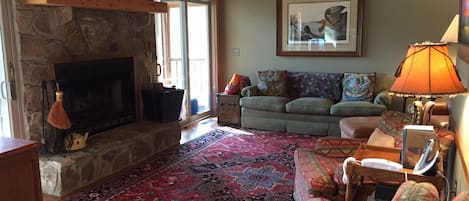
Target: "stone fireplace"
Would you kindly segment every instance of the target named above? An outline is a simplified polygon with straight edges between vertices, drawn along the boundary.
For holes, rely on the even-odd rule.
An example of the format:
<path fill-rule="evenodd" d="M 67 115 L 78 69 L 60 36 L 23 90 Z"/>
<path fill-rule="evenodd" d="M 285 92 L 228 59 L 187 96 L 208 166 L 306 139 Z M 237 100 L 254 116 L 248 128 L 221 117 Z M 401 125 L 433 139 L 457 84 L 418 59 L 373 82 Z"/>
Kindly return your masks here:
<path fill-rule="evenodd" d="M 42 127 L 42 102 L 37 100 L 41 95 L 41 81 L 46 80 L 56 80 L 55 69 L 55 64 L 71 61 L 112 58 L 126 56 L 133 57 L 135 90 L 138 94 L 141 88 L 151 87 L 147 69 L 153 69 L 156 62 L 155 26 L 153 14 L 120 11 L 108 11 L 63 7 L 25 6 L 21 0 L 16 0 L 15 20 L 17 24 L 17 31 L 19 47 L 20 66 L 23 75 L 24 109 L 26 125 L 25 137 L 29 139 L 39 141 L 44 135 Z M 136 112 L 136 121 L 141 120 L 141 100 L 140 96 L 135 96 Z M 51 128 L 47 128 L 45 132 L 51 132 Z M 46 114 L 49 109 L 46 107 Z"/>
<path fill-rule="evenodd" d="M 66 195 L 112 174 L 139 163 L 169 147 L 179 144 L 181 129 L 177 121 L 163 124 L 143 120 L 141 90 L 151 87 L 148 71 L 155 66 L 156 61 L 155 26 L 153 14 L 121 11 L 108 11 L 62 7 L 30 6 L 24 5 L 22 0 L 15 0 L 16 9 L 14 13 L 19 51 L 19 71 L 22 75 L 24 85 L 20 87 L 23 100 L 25 124 L 24 138 L 39 141 L 55 131 L 47 122 L 43 128 L 43 112 L 41 83 L 45 80 L 58 80 L 65 94 L 64 106 L 70 113 L 72 128 L 88 130 L 100 133 L 89 138 L 87 148 L 82 150 L 51 155 L 41 154 L 40 159 L 41 184 L 44 193 L 59 196 Z M 113 76 L 109 76 L 110 69 L 104 65 L 89 67 L 81 66 L 92 58 L 94 62 L 123 56 L 124 63 L 133 63 L 132 72 L 128 71 L 130 67 L 118 67 Z M 49 105 L 44 108 L 46 114 L 50 110 Z M 47 97 L 54 97 L 50 89 Z M 85 114 L 92 111 L 94 115 Z M 93 82 L 90 77 L 96 78 Z M 70 61 L 76 62 L 70 65 Z"/>
<path fill-rule="evenodd" d="M 113 58 L 94 60 L 66 62 L 55 64 L 55 76 L 60 84 L 60 88 L 64 91 L 64 107 L 72 123 L 72 130 L 89 132 L 92 135 L 98 132 L 136 121 L 135 89 L 134 80 L 134 66 L 132 57 L 124 57 L 120 58 Z"/>

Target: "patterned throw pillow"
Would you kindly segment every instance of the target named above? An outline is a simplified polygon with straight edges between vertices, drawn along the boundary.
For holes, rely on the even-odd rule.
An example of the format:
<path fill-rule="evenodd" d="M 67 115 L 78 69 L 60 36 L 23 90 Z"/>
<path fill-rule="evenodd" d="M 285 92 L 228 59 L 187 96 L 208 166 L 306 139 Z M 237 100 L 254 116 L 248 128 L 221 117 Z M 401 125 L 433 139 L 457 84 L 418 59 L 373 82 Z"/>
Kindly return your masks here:
<path fill-rule="evenodd" d="M 379 128 L 382 132 L 386 134 L 394 137 L 395 141 L 395 147 L 399 147 L 398 148 L 402 146 L 402 132 L 405 125 L 410 124 L 411 124 L 412 120 L 411 116 L 409 114 L 401 113 L 403 112 L 393 111 L 388 110 L 383 112 L 381 116 L 381 120 L 379 122 Z"/>
<path fill-rule="evenodd" d="M 439 201 L 439 190 L 432 184 L 427 182 L 423 182 L 417 183 L 414 181 L 409 180 L 401 184 L 397 191 L 392 199 L 394 201 L 402 200 L 435 201 Z"/>
<path fill-rule="evenodd" d="M 316 72 L 287 72 L 288 96 L 291 97 L 297 98 L 302 97 L 318 97 L 330 99 L 336 102 L 340 101 L 342 93 L 342 85 L 343 73 Z"/>
<path fill-rule="evenodd" d="M 343 92 L 342 95 L 342 101 L 367 101 L 371 102 L 373 98 L 373 93 L 376 81 L 376 73 L 344 73 L 344 77 L 342 81 Z"/>
<path fill-rule="evenodd" d="M 259 71 L 257 72 L 258 80 L 258 84 L 257 86 L 261 94 L 261 95 L 272 96 L 286 96 L 287 79 L 287 72 L 286 70 L 276 71 L 269 70 L 267 71 Z"/>

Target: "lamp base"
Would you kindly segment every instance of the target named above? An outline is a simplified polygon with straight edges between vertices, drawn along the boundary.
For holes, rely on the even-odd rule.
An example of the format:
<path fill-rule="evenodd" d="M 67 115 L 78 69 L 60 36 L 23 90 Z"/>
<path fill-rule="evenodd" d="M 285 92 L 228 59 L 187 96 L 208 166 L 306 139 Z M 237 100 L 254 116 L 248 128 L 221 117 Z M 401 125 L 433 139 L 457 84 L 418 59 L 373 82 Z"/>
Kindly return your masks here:
<path fill-rule="evenodd" d="M 436 102 L 432 101 L 427 101 L 424 105 L 422 101 L 415 101 L 413 102 L 414 110 L 412 118 L 412 124 L 419 125 L 427 125 L 431 124 L 431 115 Z"/>

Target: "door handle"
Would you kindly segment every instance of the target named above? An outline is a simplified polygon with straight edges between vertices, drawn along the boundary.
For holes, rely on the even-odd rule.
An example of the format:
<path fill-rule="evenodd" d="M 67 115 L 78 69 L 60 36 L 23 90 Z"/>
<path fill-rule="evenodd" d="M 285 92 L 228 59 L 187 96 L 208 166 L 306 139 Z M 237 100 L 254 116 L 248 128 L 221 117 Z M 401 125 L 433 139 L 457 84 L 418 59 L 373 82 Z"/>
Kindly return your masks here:
<path fill-rule="evenodd" d="M 10 87 L 10 91 L 12 101 L 17 99 L 16 89 L 15 72 L 14 66 L 12 62 L 9 62 L 9 66 L 10 78 L 9 76 L 10 83 L 9 81 Z"/>
<path fill-rule="evenodd" d="M 6 88 L 6 84 L 5 80 L 4 80 L 0 82 L 0 93 L 2 98 L 6 100 L 7 98 Z"/>

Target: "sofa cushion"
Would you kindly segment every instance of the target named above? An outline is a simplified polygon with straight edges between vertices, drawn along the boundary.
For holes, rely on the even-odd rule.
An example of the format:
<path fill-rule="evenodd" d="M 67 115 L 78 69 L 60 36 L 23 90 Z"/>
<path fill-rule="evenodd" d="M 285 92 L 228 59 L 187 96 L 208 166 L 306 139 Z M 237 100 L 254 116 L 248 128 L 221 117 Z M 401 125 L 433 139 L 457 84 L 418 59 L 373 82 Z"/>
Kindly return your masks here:
<path fill-rule="evenodd" d="M 258 80 L 258 84 L 257 86 L 262 95 L 269 96 L 286 96 L 287 84 L 287 72 L 286 70 L 282 70 L 278 71 L 266 70 L 268 71 L 258 71 L 257 74 Z"/>
<path fill-rule="evenodd" d="M 381 115 L 382 112 L 386 110 L 386 106 L 378 104 L 374 104 L 369 102 L 361 101 L 342 101 L 338 103 L 337 103 L 332 106 L 330 111 L 331 115 L 338 116 L 377 116 Z"/>
<path fill-rule="evenodd" d="M 336 187 L 332 177 L 334 175 L 336 168 L 339 164 L 342 164 L 341 159 L 324 157 L 324 156 L 317 154 L 310 150 L 302 148 L 297 148 L 294 153 L 294 159 L 296 171 L 295 180 L 302 178 L 300 182 L 295 181 L 295 185 L 302 185 L 307 187 L 307 192 L 313 194 L 317 197 L 321 197 L 325 196 L 330 197 L 336 194 Z"/>
<path fill-rule="evenodd" d="M 289 99 L 285 97 L 273 96 L 254 96 L 250 97 L 244 97 L 240 99 L 240 106 L 246 108 L 259 110 L 266 111 L 277 112 L 281 112 L 281 113 L 285 112 L 285 105 L 289 100 Z"/>
<path fill-rule="evenodd" d="M 376 81 L 376 73 L 344 73 L 344 77 L 342 81 L 343 92 L 342 95 L 342 101 L 366 101 L 371 102 L 373 99 L 373 94 Z"/>
<path fill-rule="evenodd" d="M 286 112 L 293 113 L 309 114 L 320 115 L 328 115 L 330 110 L 330 107 L 334 104 L 332 100 L 324 98 L 306 97 L 302 97 L 304 98 L 298 98 L 287 103 L 286 106 Z"/>
<path fill-rule="evenodd" d="M 288 95 L 293 98 L 304 97 L 315 97 L 326 98 L 336 102 L 340 100 L 342 92 L 341 82 L 343 75 L 342 73 L 311 72 L 288 72 L 287 78 L 288 88 Z"/>

